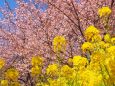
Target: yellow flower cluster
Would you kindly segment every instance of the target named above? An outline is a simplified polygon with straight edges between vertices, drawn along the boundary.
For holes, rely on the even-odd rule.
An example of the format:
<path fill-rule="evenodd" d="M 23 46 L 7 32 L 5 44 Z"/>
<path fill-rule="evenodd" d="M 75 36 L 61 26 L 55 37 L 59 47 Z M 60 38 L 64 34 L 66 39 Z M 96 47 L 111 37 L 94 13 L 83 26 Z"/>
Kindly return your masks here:
<path fill-rule="evenodd" d="M 61 71 L 61 76 L 69 78 L 72 78 L 73 76 L 73 69 L 67 65 L 63 65 L 65 66 L 62 66 Z"/>
<path fill-rule="evenodd" d="M 76 65 L 74 66 L 78 65 L 82 57 L 80 56 L 74 56 L 73 59 L 73 65 Z"/>
<path fill-rule="evenodd" d="M 47 84 L 48 86 L 106 86 L 112 86 L 115 82 L 115 77 L 113 77 L 115 70 L 114 64 L 115 60 L 115 47 L 113 42 L 114 40 L 114 38 L 111 38 L 109 34 L 104 35 L 102 39 L 101 35 L 99 34 L 99 30 L 93 26 L 90 26 L 90 27 L 86 29 L 85 34 L 86 37 L 88 42 L 84 42 L 81 48 L 86 55 L 86 57 L 78 56 L 73 56 L 73 58 L 69 58 L 68 61 L 68 65 L 63 65 L 63 64 L 59 67 L 58 68 L 57 64 L 48 65 L 48 67 L 46 71 L 47 74 L 50 75 L 48 79 L 49 85 Z M 59 81 L 61 77 L 65 79 L 63 83 L 60 85 L 61 81 Z M 52 78 L 52 76 L 54 77 L 56 78 Z M 104 40 L 104 41 L 102 40 L 103 38 Z M 88 58 L 89 56 L 89 60 Z M 90 52 L 87 52 L 88 51 Z M 51 78 L 53 79 L 50 79 Z"/>
<path fill-rule="evenodd" d="M 33 77 L 38 75 L 41 74 L 42 71 L 41 68 L 43 64 L 43 58 L 39 56 L 36 56 L 32 57 L 31 63 L 32 65 L 31 71 L 30 69 L 31 74 Z"/>
<path fill-rule="evenodd" d="M 41 72 L 41 67 L 35 66 L 31 68 L 32 77 L 33 76 L 35 76 L 40 74 Z"/>
<path fill-rule="evenodd" d="M 49 67 L 46 69 L 47 76 L 48 75 L 52 77 L 53 75 L 53 77 L 58 76 L 59 72 L 58 69 L 58 65 L 56 64 L 52 64 L 47 66 Z"/>
<path fill-rule="evenodd" d="M 97 52 L 93 52 L 91 56 L 91 62 L 93 63 L 97 63 L 104 60 L 103 53 L 99 52 L 101 51 L 95 51 Z"/>
<path fill-rule="evenodd" d="M 115 66 L 114 68 L 115 60 L 115 53 L 114 38 L 110 37 L 109 33 L 103 36 L 102 36 L 99 34 L 100 32 L 98 29 L 93 26 L 89 26 L 85 31 L 85 37 L 87 40 L 87 42 L 84 42 L 81 47 L 81 48 L 85 55 L 84 57 L 78 55 L 73 56 L 73 58 L 68 58 L 67 64 L 55 63 L 48 65 L 45 72 L 46 72 L 46 76 L 43 77 L 48 77 L 47 80 L 47 82 L 40 84 L 39 82 L 39 85 L 44 86 L 106 86 L 110 86 L 114 85 L 115 81 L 115 76 L 114 78 L 115 70 Z M 60 51 L 62 47 L 62 44 L 60 49 L 60 47 L 58 48 L 59 50 Z M 58 38 L 58 43 L 61 44 L 59 41 L 59 39 Z M 63 38 L 64 40 L 66 39 L 64 38 Z M 105 40 L 102 40 L 103 39 Z M 61 56 L 60 57 L 61 59 Z"/>
<path fill-rule="evenodd" d="M 49 85 L 47 86 L 67 86 L 67 80 L 63 77 L 61 77 L 56 80 L 49 79 L 48 82 L 49 80 Z M 43 84 L 43 86 L 44 86 L 44 85 Z"/>
<path fill-rule="evenodd" d="M 88 62 L 88 60 L 84 57 L 78 56 L 74 56 L 73 59 L 73 65 L 76 66 L 80 65 L 81 66 L 85 66 Z"/>
<path fill-rule="evenodd" d="M 84 42 L 82 46 L 82 48 L 83 52 L 90 51 L 94 50 L 92 49 L 94 48 L 92 43 L 88 42 Z"/>
<path fill-rule="evenodd" d="M 84 73 L 81 74 L 81 79 L 85 80 L 82 82 L 83 86 L 99 86 L 100 83 L 102 79 L 102 76 L 90 70 L 86 70 L 82 72 Z"/>
<path fill-rule="evenodd" d="M 90 26 L 85 30 L 84 35 L 87 41 L 90 41 L 93 36 L 98 35 L 100 31 L 95 27 L 91 25 L 92 26 Z"/>
<path fill-rule="evenodd" d="M 53 48 L 55 52 L 57 52 L 64 51 L 66 47 L 66 41 L 64 37 L 62 36 L 56 36 L 53 40 Z"/>
<path fill-rule="evenodd" d="M 3 75 L 4 75 L 4 76 L 3 80 L 1 77 L 0 80 L 0 86 L 21 86 L 19 82 L 18 81 L 19 75 L 19 71 L 17 69 L 13 68 L 8 68 L 10 69 L 7 69 Z"/>
<path fill-rule="evenodd" d="M 115 83 L 115 64 L 114 66 L 115 62 L 115 58 L 113 59 L 111 59 L 108 64 L 109 66 L 108 65 L 110 73 L 112 79 L 111 80 L 110 78 L 111 82 Z"/>
<path fill-rule="evenodd" d="M 5 75 L 6 79 L 14 81 L 18 79 L 19 75 L 19 73 L 15 68 L 12 68 L 8 69 L 5 73 Z"/>
<path fill-rule="evenodd" d="M 111 14 L 111 9 L 108 7 L 101 7 L 103 8 L 99 8 L 98 11 L 99 16 L 101 17 L 105 16 L 103 17 L 108 16 Z"/>
<path fill-rule="evenodd" d="M 36 56 L 32 57 L 32 58 L 31 62 L 32 66 L 39 66 L 37 65 L 41 66 L 43 63 L 43 58 L 39 56 Z"/>
<path fill-rule="evenodd" d="M 111 47 L 107 48 L 107 51 L 110 53 L 108 54 L 113 54 L 114 57 L 115 55 L 115 46 L 109 46 Z"/>
<path fill-rule="evenodd" d="M 106 34 L 105 36 L 104 34 L 104 41 L 106 42 L 110 42 L 111 40 L 110 34 Z"/>
<path fill-rule="evenodd" d="M 94 35 L 92 38 L 92 42 L 100 42 L 102 39 L 101 35 Z"/>

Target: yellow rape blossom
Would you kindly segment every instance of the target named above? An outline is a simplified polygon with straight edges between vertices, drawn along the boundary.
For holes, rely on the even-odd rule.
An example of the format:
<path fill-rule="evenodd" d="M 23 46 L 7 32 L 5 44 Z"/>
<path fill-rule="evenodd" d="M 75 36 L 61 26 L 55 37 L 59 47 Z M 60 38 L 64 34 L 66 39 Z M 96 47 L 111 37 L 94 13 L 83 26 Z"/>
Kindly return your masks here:
<path fill-rule="evenodd" d="M 32 76 L 36 76 L 40 74 L 41 72 L 41 67 L 35 66 L 31 68 L 31 72 Z"/>
<path fill-rule="evenodd" d="M 90 41 L 91 39 L 94 35 L 98 35 L 100 31 L 95 27 L 91 25 L 92 26 L 90 26 L 85 30 L 84 35 L 87 41 Z"/>
<path fill-rule="evenodd" d="M 60 77 L 57 79 L 58 85 L 59 86 L 67 86 L 67 79 L 64 77 Z"/>
<path fill-rule="evenodd" d="M 51 76 L 57 76 L 58 74 L 58 65 L 56 64 L 51 64 L 50 66 L 49 64 L 46 70 L 46 73 Z"/>
<path fill-rule="evenodd" d="M 115 58 L 115 46 L 110 46 L 112 47 L 107 48 L 108 53 L 112 54 Z"/>
<path fill-rule="evenodd" d="M 92 51 L 93 49 L 94 48 L 92 43 L 88 42 L 84 42 L 81 48 L 82 48 L 83 52 L 86 52 L 88 49 L 88 51 Z"/>
<path fill-rule="evenodd" d="M 111 38 L 111 42 L 114 46 L 115 44 L 115 37 Z"/>
<path fill-rule="evenodd" d="M 63 77 L 72 78 L 73 73 L 73 69 L 67 65 L 63 65 L 65 66 L 62 66 L 61 70 L 61 74 Z"/>
<path fill-rule="evenodd" d="M 115 58 L 108 58 L 106 62 L 107 64 L 106 65 L 108 70 L 106 71 L 109 71 L 109 75 L 108 79 L 110 83 L 115 83 Z M 112 78 L 109 78 L 110 77 Z"/>
<path fill-rule="evenodd" d="M 59 78 L 55 80 L 49 79 L 48 81 L 50 85 L 48 86 L 68 86 L 67 83 L 67 79 L 66 79 L 63 77 L 59 77 Z"/>
<path fill-rule="evenodd" d="M 49 80 L 49 82 L 50 86 L 59 86 L 57 80 Z"/>
<path fill-rule="evenodd" d="M 105 43 L 104 41 L 100 41 L 98 44 L 100 48 L 105 48 L 105 45 L 104 47 Z"/>
<path fill-rule="evenodd" d="M 73 59 L 73 65 L 78 65 L 82 57 L 80 56 L 74 56 Z"/>
<path fill-rule="evenodd" d="M 80 65 L 84 67 L 88 64 L 88 59 L 84 57 L 82 57 L 80 61 Z"/>
<path fill-rule="evenodd" d="M 103 52 L 97 51 L 93 53 L 92 52 L 91 58 L 91 62 L 95 62 L 94 63 L 103 61 L 104 59 L 104 54 L 102 53 Z"/>
<path fill-rule="evenodd" d="M 66 39 L 62 36 L 56 36 L 53 40 L 53 48 L 55 52 L 64 51 L 66 47 Z"/>
<path fill-rule="evenodd" d="M 2 59 L 0 59 L 0 69 L 5 65 L 5 61 Z"/>
<path fill-rule="evenodd" d="M 112 45 L 109 43 L 105 43 L 104 47 L 107 48 L 108 48 Z"/>
<path fill-rule="evenodd" d="M 93 62 L 95 61 L 92 62 L 91 60 L 90 65 L 88 65 L 88 68 L 94 71 L 95 72 L 100 71 L 101 70 L 99 62 Z"/>
<path fill-rule="evenodd" d="M 110 71 L 112 75 L 115 75 L 115 59 L 111 59 L 109 62 Z"/>
<path fill-rule="evenodd" d="M 111 13 L 111 9 L 109 7 L 105 6 L 106 7 L 99 8 L 98 11 L 98 15 L 101 17 L 105 17 L 110 15 Z"/>
<path fill-rule="evenodd" d="M 110 42 L 111 40 L 110 34 L 106 34 L 105 36 L 104 34 L 104 41 L 106 42 Z"/>
<path fill-rule="evenodd" d="M 19 74 L 18 70 L 14 69 L 15 68 L 12 68 L 8 69 L 5 73 L 5 77 L 10 80 L 13 80 L 14 81 L 18 79 L 19 75 Z"/>
<path fill-rule="evenodd" d="M 102 80 L 102 76 L 101 75 L 96 73 L 92 71 L 87 69 L 88 70 L 86 70 L 82 73 L 81 74 L 81 78 L 83 82 L 82 83 L 83 86 L 98 86 Z"/>
<path fill-rule="evenodd" d="M 78 65 L 82 67 L 86 67 L 85 66 L 88 62 L 87 58 L 79 56 L 74 56 L 73 59 L 73 64 L 74 66 L 78 66 Z"/>
<path fill-rule="evenodd" d="M 32 58 L 31 62 L 32 66 L 41 66 L 43 63 L 43 58 L 39 56 L 36 56 L 32 57 Z"/>
<path fill-rule="evenodd" d="M 94 35 L 92 38 L 92 42 L 100 42 L 102 39 L 101 35 Z"/>
<path fill-rule="evenodd" d="M 1 80 L 0 86 L 8 86 L 8 80 Z"/>

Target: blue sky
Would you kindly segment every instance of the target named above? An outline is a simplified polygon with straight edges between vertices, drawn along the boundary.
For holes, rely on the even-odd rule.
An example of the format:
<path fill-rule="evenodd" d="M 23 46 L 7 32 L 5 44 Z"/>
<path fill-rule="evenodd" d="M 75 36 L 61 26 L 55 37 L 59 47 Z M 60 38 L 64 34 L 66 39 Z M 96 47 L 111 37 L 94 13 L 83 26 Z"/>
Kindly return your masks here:
<path fill-rule="evenodd" d="M 8 3 L 11 10 L 14 10 L 17 6 L 16 1 L 15 0 L 0 0 L 0 8 L 5 9 L 6 8 L 5 3 L 5 1 L 7 1 L 7 3 Z M 0 19 L 3 19 L 3 16 L 1 12 L 0 13 Z"/>
<path fill-rule="evenodd" d="M 0 8 L 1 6 L 4 10 L 5 8 L 5 1 L 7 1 L 7 3 L 8 3 L 11 10 L 15 10 L 14 9 L 17 5 L 15 0 L 0 0 Z"/>
<path fill-rule="evenodd" d="M 13 10 L 18 6 L 15 0 L 0 0 L 0 8 L 5 9 L 6 8 L 5 1 L 7 1 L 7 3 L 8 3 L 11 10 Z M 41 10 L 41 12 L 44 12 L 48 7 L 48 5 L 43 3 L 41 4 L 35 4 L 35 7 Z M 1 12 L 0 13 L 0 19 L 3 19 L 3 16 Z M 24 0 L 25 3 L 27 3 L 31 0 Z M 33 2 L 35 1 L 33 0 L 32 0 Z"/>

